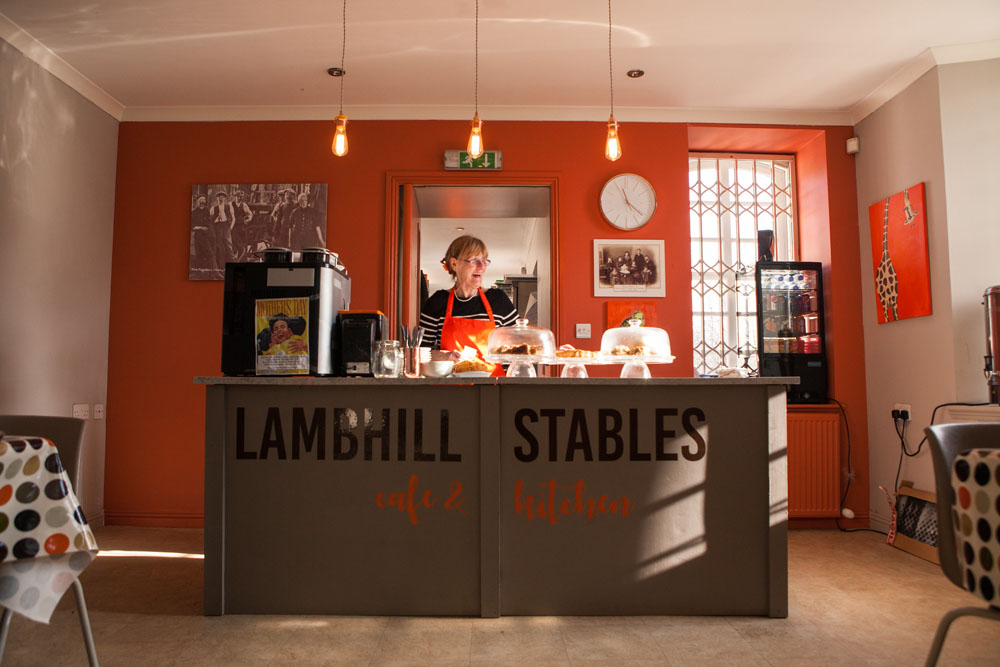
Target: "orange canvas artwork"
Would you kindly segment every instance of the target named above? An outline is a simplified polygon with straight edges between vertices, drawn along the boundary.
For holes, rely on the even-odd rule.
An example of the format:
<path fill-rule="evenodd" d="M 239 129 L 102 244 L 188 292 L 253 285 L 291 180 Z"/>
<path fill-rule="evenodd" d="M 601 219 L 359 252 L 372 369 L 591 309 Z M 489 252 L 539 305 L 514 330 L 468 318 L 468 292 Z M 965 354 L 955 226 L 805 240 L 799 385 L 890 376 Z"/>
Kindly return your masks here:
<path fill-rule="evenodd" d="M 870 228 L 878 323 L 882 323 L 932 314 L 931 301 L 924 183 L 919 183 L 869 207 Z"/>
<path fill-rule="evenodd" d="M 642 326 L 658 327 L 656 304 L 652 301 L 608 301 L 607 306 L 607 318 L 606 329 L 624 326 L 635 313 L 641 313 Z"/>

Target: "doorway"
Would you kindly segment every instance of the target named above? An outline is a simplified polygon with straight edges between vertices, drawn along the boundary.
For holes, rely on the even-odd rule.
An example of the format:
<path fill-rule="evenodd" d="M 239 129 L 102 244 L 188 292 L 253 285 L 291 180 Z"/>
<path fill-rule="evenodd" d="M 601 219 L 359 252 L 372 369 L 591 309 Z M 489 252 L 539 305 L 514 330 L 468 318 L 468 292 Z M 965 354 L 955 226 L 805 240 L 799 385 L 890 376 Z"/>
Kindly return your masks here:
<path fill-rule="evenodd" d="M 545 174 L 502 174 L 464 173 L 448 174 L 390 173 L 387 180 L 386 261 L 386 307 L 393 332 L 400 326 L 413 327 L 418 323 L 420 308 L 424 299 L 438 289 L 450 289 L 452 281 L 440 262 L 449 243 L 457 236 L 468 234 L 483 239 L 492 261 L 486 283 L 505 291 L 518 308 L 519 315 L 528 317 L 533 324 L 556 331 L 558 310 L 553 268 L 556 264 L 558 222 L 556 216 L 558 176 Z"/>
<path fill-rule="evenodd" d="M 502 289 L 516 306 L 519 314 L 533 325 L 551 328 L 549 299 L 551 281 L 550 260 L 550 192 L 547 186 L 443 185 L 421 185 L 413 188 L 414 202 L 413 223 L 418 237 L 419 311 L 426 297 L 438 290 L 449 290 L 454 282 L 441 263 L 445 250 L 454 238 L 464 235 L 475 236 L 486 244 L 491 262 L 484 287 Z"/>

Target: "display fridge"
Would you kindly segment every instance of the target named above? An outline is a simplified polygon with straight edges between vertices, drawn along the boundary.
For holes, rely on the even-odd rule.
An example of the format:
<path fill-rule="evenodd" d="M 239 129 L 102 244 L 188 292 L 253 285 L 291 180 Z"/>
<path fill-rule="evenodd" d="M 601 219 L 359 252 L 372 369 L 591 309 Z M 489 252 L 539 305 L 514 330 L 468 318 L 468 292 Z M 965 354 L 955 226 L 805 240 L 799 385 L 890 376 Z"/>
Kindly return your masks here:
<path fill-rule="evenodd" d="M 798 376 L 801 384 L 789 386 L 787 397 L 788 403 L 824 403 L 827 398 L 827 366 L 825 348 L 824 308 L 822 282 L 822 264 L 817 262 L 757 262 L 756 277 L 759 372 L 761 376 Z"/>

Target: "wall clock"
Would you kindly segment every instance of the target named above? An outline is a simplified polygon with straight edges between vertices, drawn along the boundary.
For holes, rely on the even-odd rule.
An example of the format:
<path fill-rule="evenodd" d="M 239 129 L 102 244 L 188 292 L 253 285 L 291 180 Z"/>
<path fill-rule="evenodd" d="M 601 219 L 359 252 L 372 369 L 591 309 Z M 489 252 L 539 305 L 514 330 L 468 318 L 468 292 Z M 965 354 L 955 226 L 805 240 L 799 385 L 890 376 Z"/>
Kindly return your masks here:
<path fill-rule="evenodd" d="M 622 173 L 611 178 L 603 187 L 600 198 L 601 211 L 606 220 L 614 227 L 624 230 L 632 230 L 640 228 L 648 222 L 656 208 L 656 200 L 655 193 L 650 183 L 642 177 L 632 173 Z"/>

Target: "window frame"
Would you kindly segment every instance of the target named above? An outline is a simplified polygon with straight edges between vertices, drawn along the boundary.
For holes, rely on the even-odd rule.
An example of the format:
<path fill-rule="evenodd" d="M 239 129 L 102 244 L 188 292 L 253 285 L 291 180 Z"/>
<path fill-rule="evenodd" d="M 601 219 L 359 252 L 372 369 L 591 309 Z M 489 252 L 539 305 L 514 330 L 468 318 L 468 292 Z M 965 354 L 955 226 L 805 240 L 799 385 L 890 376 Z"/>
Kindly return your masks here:
<path fill-rule="evenodd" d="M 796 261 L 799 256 L 800 222 L 798 212 L 797 162 L 795 154 L 690 151 L 688 155 L 689 163 L 689 217 L 690 251 L 694 249 L 694 243 L 700 243 L 699 263 L 705 263 L 705 243 L 717 243 L 718 257 L 714 269 L 698 274 L 693 257 L 690 263 L 692 274 L 692 327 L 693 341 L 701 340 L 692 347 L 697 371 L 710 373 L 742 358 L 738 351 L 746 344 L 757 346 L 757 315 L 754 270 L 757 260 L 756 251 L 750 262 L 740 256 L 740 245 L 751 241 L 739 238 L 739 218 L 742 208 L 738 205 L 740 194 L 738 160 L 765 160 L 772 163 L 772 185 L 775 161 L 787 162 L 789 173 L 788 187 L 790 224 L 783 225 L 787 238 L 781 239 L 778 235 L 777 213 L 774 215 L 775 245 L 775 260 Z M 705 237 L 702 223 L 697 236 L 691 233 L 692 224 L 691 215 L 695 213 L 691 177 L 691 162 L 695 159 L 706 159 L 716 161 L 737 160 L 735 183 L 725 185 L 733 188 L 736 223 L 736 239 L 729 234 L 729 225 L 722 225 L 723 215 L 718 215 L 719 227 L 717 238 Z M 717 291 L 721 310 L 720 344 L 709 347 L 706 343 L 707 320 L 717 313 L 705 310 L 707 290 Z M 737 269 L 726 266 L 723 260 L 727 246 L 733 249 L 733 266 L 744 266 L 748 273 L 740 282 Z M 754 228 L 752 243 L 756 250 L 759 212 L 756 191 L 752 205 Z M 722 356 L 718 367 L 709 368 L 705 360 L 713 352 Z M 748 280 L 752 291 L 743 297 L 736 286 L 741 282 Z M 745 322 L 747 341 L 741 340 L 740 319 Z M 726 334 L 735 331 L 736 346 L 728 344 Z M 705 279 L 713 274 L 719 290 L 707 287 L 715 283 Z M 751 370 L 756 370 L 757 355 L 746 361 L 751 364 Z M 699 337 L 695 324 L 696 319 L 700 319 L 701 329 Z M 779 257 L 779 246 L 782 253 L 789 252 L 791 257 Z M 715 207 L 721 207 L 721 196 L 716 199 Z M 731 299 L 736 308 L 726 307 Z M 772 197 L 772 205 L 777 206 L 776 197 Z M 702 182 L 699 170 L 697 183 Z M 704 213 L 697 213 L 699 221 Z M 734 353 L 735 359 L 726 358 Z M 741 300 L 746 308 L 741 310 Z"/>

